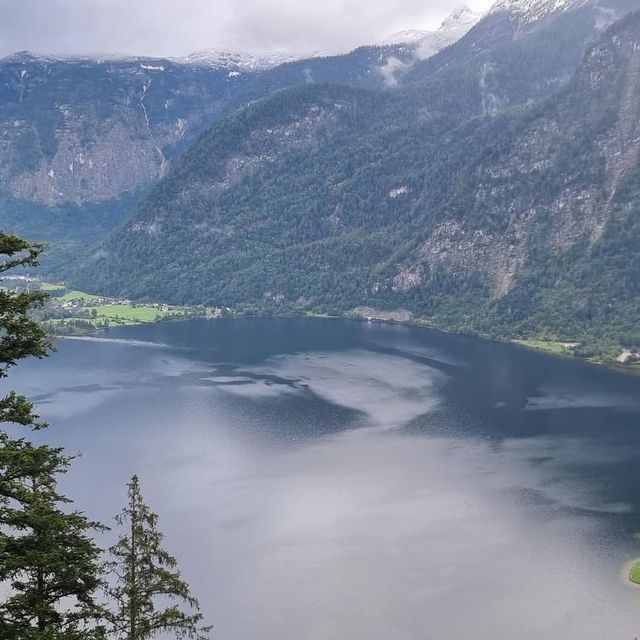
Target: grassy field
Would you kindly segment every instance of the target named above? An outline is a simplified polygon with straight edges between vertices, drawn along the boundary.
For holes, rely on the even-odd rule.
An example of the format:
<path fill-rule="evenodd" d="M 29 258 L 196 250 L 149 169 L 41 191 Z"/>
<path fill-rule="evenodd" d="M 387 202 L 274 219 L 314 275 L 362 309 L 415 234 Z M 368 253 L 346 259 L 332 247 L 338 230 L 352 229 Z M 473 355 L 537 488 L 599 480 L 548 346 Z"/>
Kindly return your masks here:
<path fill-rule="evenodd" d="M 75 324 L 75 329 L 83 332 L 99 330 L 106 327 L 112 327 L 153 322 L 169 318 L 182 316 L 189 317 L 193 315 L 193 310 L 173 308 L 169 311 L 163 311 L 157 308 L 149 306 L 138 306 L 119 304 L 108 304 L 95 306 L 86 305 L 82 307 L 82 311 L 91 315 L 68 316 L 64 318 L 49 319 L 50 327 L 63 331 L 65 327 L 71 327 Z M 95 316 L 91 313 L 95 310 Z"/>
<path fill-rule="evenodd" d="M 114 303 L 95 306 L 86 305 L 83 310 L 92 315 L 92 321 L 110 326 L 126 324 L 135 324 L 152 322 L 170 317 L 183 316 L 188 316 L 192 314 L 192 310 L 176 308 L 172 308 L 168 311 L 164 311 L 156 307 L 144 305 L 132 305 L 118 304 Z M 96 315 L 93 316 L 94 310 Z"/>
<path fill-rule="evenodd" d="M 90 313 L 95 309 L 98 318 L 116 318 L 129 321 L 138 322 L 151 322 L 160 317 L 168 315 L 156 308 L 145 306 L 136 306 L 120 304 L 108 304 L 95 307 L 88 306 L 84 309 Z"/>
<path fill-rule="evenodd" d="M 205 317 L 212 318 L 220 316 L 220 310 L 213 308 L 177 306 L 154 304 L 132 303 L 128 301 L 88 293 L 83 291 L 67 289 L 64 285 L 44 282 L 38 282 L 39 287 L 45 291 L 63 293 L 63 295 L 52 295 L 49 300 L 49 313 L 44 318 L 48 326 L 55 335 L 86 335 L 98 332 L 104 328 L 153 322 L 176 319 Z"/>
<path fill-rule="evenodd" d="M 640 584 L 640 560 L 637 560 L 631 568 L 629 576 L 630 581 L 637 584 Z"/>

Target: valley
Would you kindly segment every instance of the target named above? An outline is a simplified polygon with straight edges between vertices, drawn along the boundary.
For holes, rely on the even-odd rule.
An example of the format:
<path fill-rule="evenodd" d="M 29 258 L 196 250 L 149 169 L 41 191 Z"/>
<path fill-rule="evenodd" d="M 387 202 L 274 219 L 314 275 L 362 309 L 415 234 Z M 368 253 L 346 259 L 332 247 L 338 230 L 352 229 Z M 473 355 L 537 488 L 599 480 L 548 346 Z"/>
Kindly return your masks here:
<path fill-rule="evenodd" d="M 436 30 L 395 34 L 381 44 L 363 46 L 349 53 L 303 59 L 204 52 L 178 59 L 59 57 L 20 53 L 0 60 L 0 125 L 4 126 L 4 194 L 0 199 L 0 224 L 48 245 L 38 276 L 112 299 L 190 307 L 229 308 L 237 314 L 305 314 L 358 315 L 358 308 L 375 308 L 381 315 L 398 313 L 439 329 L 503 340 L 527 341 L 534 346 L 598 361 L 634 360 L 640 346 L 637 285 L 640 270 L 634 249 L 638 218 L 638 82 L 640 25 L 633 0 L 552 3 L 498 2 L 485 15 L 458 9 Z"/>
<path fill-rule="evenodd" d="M 54 284 L 34 278 L 5 278 L 5 286 L 11 291 L 32 290 L 43 290 L 49 293 L 48 303 L 41 315 L 45 327 L 54 336 L 100 336 L 106 329 L 122 326 L 192 319 L 204 319 L 237 318 L 255 315 L 251 310 L 240 308 L 221 308 L 142 302 L 114 298 L 68 289 L 62 284 Z M 405 310 L 382 311 L 368 307 L 361 307 L 345 313 L 320 313 L 312 311 L 293 311 L 274 315 L 332 319 L 348 318 L 362 321 L 428 327 L 432 327 L 429 321 L 414 316 Z M 548 353 L 557 356 L 579 358 L 579 350 L 583 345 L 579 342 L 566 342 L 537 338 L 505 340 L 523 347 Z M 640 354 L 637 350 L 625 349 L 620 353 L 614 349 L 597 357 L 585 358 L 591 362 L 630 372 L 640 371 Z"/>
<path fill-rule="evenodd" d="M 639 636 L 640 534 L 640 132 L 640 0 L 473 0 L 471 7 L 392 0 L 336 2 L 164 0 L 150 8 L 143 3 L 8 0 L 0 26 L 0 304 L 0 636 L 1 640 L 232 640 L 629 639 Z"/>
<path fill-rule="evenodd" d="M 416 320 L 446 330 L 509 340 L 529 340 L 546 336 L 549 342 L 575 343 L 578 357 L 613 361 L 625 350 L 638 350 L 638 266 L 634 250 L 638 185 L 635 171 L 637 152 L 635 100 L 638 53 L 633 47 L 640 31 L 636 14 L 604 25 L 600 4 L 569 3 L 548 13 L 499 4 L 448 47 L 420 60 L 409 45 L 363 48 L 343 56 L 291 62 L 259 73 L 214 119 L 214 123 L 172 160 L 172 168 L 130 203 L 127 213 L 87 240 L 51 239 L 52 251 L 65 250 L 64 259 L 43 264 L 45 276 L 63 279 L 75 287 L 116 298 L 229 308 L 251 314 L 324 313 L 342 315 L 368 305 L 386 313 L 405 308 Z M 402 61 L 392 87 L 385 86 L 381 71 L 391 58 Z M 612 0 L 609 16 L 623 15 L 631 4 Z"/>

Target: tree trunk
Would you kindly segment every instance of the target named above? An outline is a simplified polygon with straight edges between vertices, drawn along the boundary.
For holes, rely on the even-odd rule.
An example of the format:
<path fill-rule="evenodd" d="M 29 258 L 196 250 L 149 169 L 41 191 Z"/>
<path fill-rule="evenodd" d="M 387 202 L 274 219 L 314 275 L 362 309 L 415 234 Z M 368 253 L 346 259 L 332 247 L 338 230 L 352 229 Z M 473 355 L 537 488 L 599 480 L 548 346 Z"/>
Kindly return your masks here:
<path fill-rule="evenodd" d="M 130 636 L 129 640 L 136 640 L 136 624 L 137 620 L 136 603 L 136 577 L 135 573 L 136 569 L 136 558 L 135 543 L 136 545 L 135 532 L 136 521 L 135 514 L 135 506 L 132 510 L 131 521 L 131 547 L 130 570 L 130 600 L 129 604 L 130 612 Z"/>

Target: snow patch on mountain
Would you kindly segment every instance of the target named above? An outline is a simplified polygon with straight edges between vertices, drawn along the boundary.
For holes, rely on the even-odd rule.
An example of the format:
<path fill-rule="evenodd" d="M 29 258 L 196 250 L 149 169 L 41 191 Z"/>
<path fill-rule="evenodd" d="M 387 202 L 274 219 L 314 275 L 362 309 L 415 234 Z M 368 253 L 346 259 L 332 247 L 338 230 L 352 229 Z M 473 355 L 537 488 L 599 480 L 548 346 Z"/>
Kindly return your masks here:
<path fill-rule="evenodd" d="M 379 44 L 385 46 L 390 46 L 400 44 L 417 44 L 437 32 L 422 30 L 410 29 L 397 32 L 389 36 L 380 42 Z"/>
<path fill-rule="evenodd" d="M 58 63 L 62 62 L 99 64 L 118 63 L 133 63 L 148 71 L 161 71 L 165 69 L 164 63 L 178 64 L 188 66 L 204 66 L 215 69 L 227 69 L 233 72 L 256 72 L 266 70 L 299 59 L 278 51 L 267 54 L 258 54 L 234 52 L 230 52 L 218 49 L 210 49 L 192 53 L 182 57 L 166 58 L 160 58 L 113 53 L 107 54 L 67 54 L 63 55 L 45 54 L 38 54 L 27 51 L 16 52 L 0 59 L 0 63 Z"/>
<path fill-rule="evenodd" d="M 181 58 L 174 58 L 173 61 L 184 64 L 217 68 L 231 68 L 247 72 L 252 72 L 265 70 L 299 59 L 279 51 L 267 54 L 256 54 L 224 51 L 219 49 L 208 49 L 195 52 Z"/>
<path fill-rule="evenodd" d="M 437 30 L 433 31 L 419 30 L 414 29 L 397 32 L 386 38 L 378 44 L 387 46 L 392 45 L 405 44 L 414 46 L 417 59 L 426 59 L 434 55 L 439 51 L 453 44 L 460 39 L 485 15 L 474 11 L 465 6 L 461 6 L 446 18 Z"/>
<path fill-rule="evenodd" d="M 465 5 L 461 5 L 450 14 L 442 23 L 439 29 L 442 32 L 458 32 L 465 27 L 469 29 L 477 23 L 483 16 L 485 12 L 475 12 Z"/>
<path fill-rule="evenodd" d="M 530 24 L 552 15 L 561 13 L 565 11 L 575 9 L 585 5 L 592 0 L 499 0 L 490 10 L 491 14 L 506 12 L 516 14 L 520 22 L 524 24 Z"/>

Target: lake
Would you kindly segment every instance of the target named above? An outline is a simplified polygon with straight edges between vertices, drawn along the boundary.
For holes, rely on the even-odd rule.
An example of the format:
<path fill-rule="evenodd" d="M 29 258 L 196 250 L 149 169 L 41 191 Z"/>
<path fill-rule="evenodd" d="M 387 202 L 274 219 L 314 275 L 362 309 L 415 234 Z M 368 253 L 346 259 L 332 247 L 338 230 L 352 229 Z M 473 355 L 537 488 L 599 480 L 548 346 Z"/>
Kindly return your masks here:
<path fill-rule="evenodd" d="M 640 631 L 640 593 L 624 582 L 623 564 L 640 553 L 640 436 L 640 377 L 532 352 L 515 346 L 447 335 L 419 328 L 322 319 L 244 319 L 145 325 L 111 330 L 99 339 L 61 339 L 52 357 L 19 365 L 8 378 L 11 387 L 29 395 L 52 427 L 38 437 L 82 454 L 62 486 L 90 516 L 108 523 L 125 502 L 125 481 L 138 472 L 146 500 L 159 515 L 167 548 L 176 556 L 217 637 L 236 640 L 431 639 L 633 639 Z"/>

